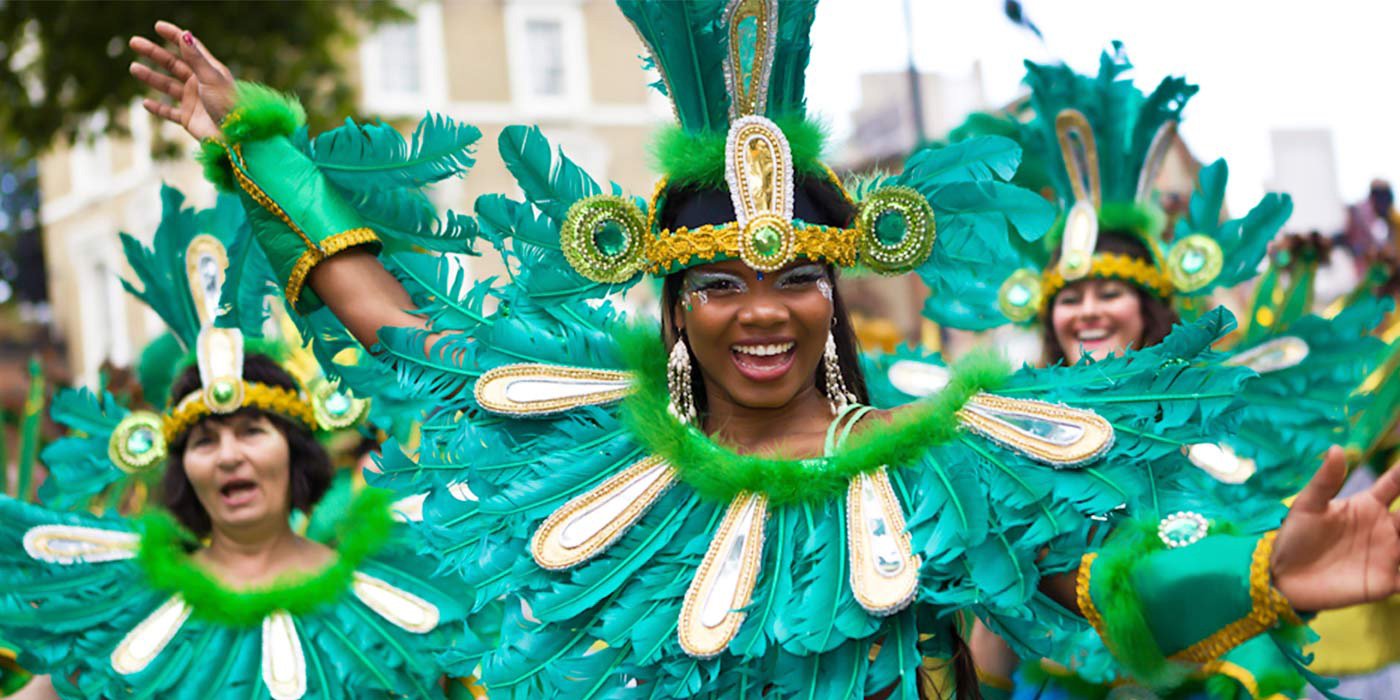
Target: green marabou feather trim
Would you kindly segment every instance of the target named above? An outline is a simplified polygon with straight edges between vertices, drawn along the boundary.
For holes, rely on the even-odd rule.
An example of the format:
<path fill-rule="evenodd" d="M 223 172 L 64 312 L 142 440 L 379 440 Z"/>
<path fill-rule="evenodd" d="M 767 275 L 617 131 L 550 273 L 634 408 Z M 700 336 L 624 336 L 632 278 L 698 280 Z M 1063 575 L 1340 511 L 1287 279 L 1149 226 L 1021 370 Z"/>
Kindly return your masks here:
<path fill-rule="evenodd" d="M 1107 632 L 1106 644 L 1129 675 L 1155 688 L 1161 689 L 1177 687 L 1187 679 L 1191 670 L 1189 666 L 1171 661 L 1162 652 L 1147 620 L 1144 605 L 1132 583 L 1132 570 L 1145 556 L 1166 549 L 1157 533 L 1158 522 L 1130 522 L 1119 526 L 1092 566 L 1094 579 L 1104 581 L 1102 600 L 1095 600 Z M 1233 534 L 1234 526 L 1212 522 L 1209 531 L 1212 535 Z"/>
<path fill-rule="evenodd" d="M 727 132 L 710 132 L 696 133 L 685 131 L 680 125 L 662 127 L 651 146 L 656 168 L 667 177 L 669 186 L 692 186 L 716 189 L 727 188 L 725 175 Z M 787 139 L 792 153 L 795 173 L 802 175 L 825 175 L 825 169 L 821 159 L 826 140 L 825 127 L 821 124 L 801 116 L 778 117 L 775 121 Z"/>
<path fill-rule="evenodd" d="M 305 110 L 295 97 L 260 84 L 240 81 L 236 84 L 234 106 L 221 124 L 222 139 L 204 139 L 197 157 L 207 179 L 222 191 L 238 192 L 230 170 L 227 148 L 238 143 L 265 139 L 277 136 L 289 136 L 306 123 Z"/>
<path fill-rule="evenodd" d="M 227 149 L 221 142 L 215 139 L 210 138 L 201 140 L 200 149 L 196 156 L 196 160 L 200 163 L 205 179 L 214 185 L 220 192 L 234 192 L 238 191 L 232 172 Z"/>
<path fill-rule="evenodd" d="M 773 506 L 828 502 L 844 493 L 851 477 L 887 466 L 915 464 L 931 447 L 954 440 L 962 428 L 956 414 L 974 394 L 1000 386 L 1010 374 L 1003 359 L 993 353 L 973 353 L 952 366 L 952 377 L 946 388 L 937 395 L 900 411 L 886 427 L 854 434 L 834 455 L 823 459 L 799 460 L 736 454 L 732 449 L 718 444 L 694 428 L 680 423 L 668 413 L 665 363 L 668 353 L 662 348 L 655 328 L 632 328 L 619 338 L 619 350 L 638 379 L 636 391 L 624 401 L 623 417 L 631 432 L 651 453 L 662 456 L 678 471 L 678 478 L 708 500 L 726 503 L 742 492 L 763 493 Z"/>
<path fill-rule="evenodd" d="M 337 558 L 330 566 L 317 573 L 286 576 L 267 586 L 243 590 L 232 590 L 194 563 L 186 549 L 197 541 L 165 512 L 151 512 L 141 517 L 142 535 L 137 561 L 154 588 L 180 594 L 191 607 L 194 616 L 217 623 L 245 627 L 258 625 L 267 614 L 280 609 L 294 615 L 304 614 L 333 602 L 349 589 L 353 573 L 367 557 L 381 549 L 389 539 L 393 523 L 389 508 L 392 498 L 388 491 L 364 488 L 351 504 L 338 530 Z"/>

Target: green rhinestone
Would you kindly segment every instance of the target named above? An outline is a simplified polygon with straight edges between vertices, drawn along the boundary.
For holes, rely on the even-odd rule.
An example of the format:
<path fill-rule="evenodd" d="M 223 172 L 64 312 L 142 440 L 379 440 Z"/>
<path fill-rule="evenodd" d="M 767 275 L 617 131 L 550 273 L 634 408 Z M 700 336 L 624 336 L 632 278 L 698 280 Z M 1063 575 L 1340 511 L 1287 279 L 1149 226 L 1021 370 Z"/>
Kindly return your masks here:
<path fill-rule="evenodd" d="M 611 219 L 606 219 L 596 225 L 593 232 L 593 241 L 597 249 L 604 255 L 608 257 L 615 257 L 626 250 L 628 242 L 628 234 L 626 230 L 618 221 Z"/>
<path fill-rule="evenodd" d="M 773 257 L 780 251 L 782 243 L 781 234 L 774 228 L 770 226 L 763 226 L 754 232 L 752 239 L 754 250 L 761 256 L 765 258 Z"/>
<path fill-rule="evenodd" d="M 1203 251 L 1197 248 L 1193 247 L 1187 250 L 1183 255 L 1180 262 L 1182 270 L 1189 274 L 1194 274 L 1200 271 L 1206 265 L 1206 257 Z"/>
<path fill-rule="evenodd" d="M 897 209 L 891 209 L 882 213 L 877 217 L 874 228 L 876 239 L 883 245 L 889 247 L 898 245 L 904 241 L 908 234 L 908 221 L 904 212 Z"/>
<path fill-rule="evenodd" d="M 1017 285 L 1010 288 L 1007 293 L 1007 299 L 1010 304 L 1017 307 L 1025 307 L 1031 300 L 1032 296 L 1031 291 L 1023 285 Z"/>
<path fill-rule="evenodd" d="M 1161 532 L 1164 538 L 1171 542 L 1180 544 L 1189 542 L 1194 537 L 1200 535 L 1200 527 L 1198 522 L 1192 519 L 1184 518 L 1174 518 L 1163 524 Z"/>
<path fill-rule="evenodd" d="M 135 429 L 128 435 L 125 442 L 125 446 L 128 453 L 134 456 L 140 456 L 152 450 L 155 446 L 155 433 L 151 428 L 142 426 Z"/>
<path fill-rule="evenodd" d="M 349 411 L 351 407 L 351 400 L 343 394 L 337 392 L 332 394 L 326 398 L 324 405 L 326 410 L 330 415 L 338 417 L 346 415 Z"/>
<path fill-rule="evenodd" d="M 228 382 L 218 382 L 212 388 L 211 393 L 216 402 L 222 404 L 231 401 L 235 395 L 235 391 L 233 385 Z"/>

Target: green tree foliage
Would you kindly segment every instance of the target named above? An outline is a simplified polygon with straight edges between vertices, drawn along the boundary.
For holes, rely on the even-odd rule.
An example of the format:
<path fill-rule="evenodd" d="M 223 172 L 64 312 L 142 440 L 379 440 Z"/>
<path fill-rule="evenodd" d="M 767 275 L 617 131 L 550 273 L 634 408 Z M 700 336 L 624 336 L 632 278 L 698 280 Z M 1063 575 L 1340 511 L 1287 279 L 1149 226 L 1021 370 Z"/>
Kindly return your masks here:
<path fill-rule="evenodd" d="M 191 31 L 240 78 L 264 82 L 300 95 L 315 126 L 329 126 L 317 118 L 333 120 L 353 110 L 354 91 L 342 72 L 361 32 L 383 22 L 407 20 L 408 15 L 391 0 L 285 0 L 280 2 L 155 0 L 143 2 L 95 2 L 80 0 L 5 0 L 0 3 L 0 151 L 13 152 L 23 143 L 29 153 L 42 152 L 57 139 L 81 137 L 89 116 L 105 113 L 108 129 L 123 130 L 126 110 L 133 99 L 146 93 L 142 85 L 128 74 L 128 64 L 136 57 L 125 42 L 136 33 L 159 41 L 152 28 L 157 19 L 167 20 Z"/>

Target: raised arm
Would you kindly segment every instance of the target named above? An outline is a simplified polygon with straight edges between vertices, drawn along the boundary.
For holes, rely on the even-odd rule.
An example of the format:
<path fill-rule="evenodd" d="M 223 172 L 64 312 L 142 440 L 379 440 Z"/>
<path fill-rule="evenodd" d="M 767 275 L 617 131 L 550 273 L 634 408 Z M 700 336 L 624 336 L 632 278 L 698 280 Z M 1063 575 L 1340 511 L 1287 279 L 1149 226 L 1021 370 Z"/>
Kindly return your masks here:
<path fill-rule="evenodd" d="M 423 319 L 409 312 L 414 305 L 403 287 L 366 246 L 375 242 L 372 232 L 358 225 L 352 211 L 308 164 L 299 161 L 282 134 L 266 133 L 258 144 L 249 143 L 237 153 L 226 154 L 235 184 L 242 190 L 261 245 L 283 277 L 289 299 L 305 310 L 324 302 L 366 348 L 375 346 L 381 327 L 426 327 Z M 157 93 L 142 104 L 152 114 L 181 126 L 193 137 L 209 145 L 225 141 L 228 116 L 239 100 L 238 86 L 231 72 L 190 32 L 163 20 L 155 25 L 156 34 L 174 50 L 144 37 L 133 37 L 128 45 L 151 65 L 133 61 L 129 72 Z M 320 186 L 309 198 L 307 190 Z M 293 198 L 316 201 L 288 202 Z M 303 295 L 303 286 L 312 292 Z"/>

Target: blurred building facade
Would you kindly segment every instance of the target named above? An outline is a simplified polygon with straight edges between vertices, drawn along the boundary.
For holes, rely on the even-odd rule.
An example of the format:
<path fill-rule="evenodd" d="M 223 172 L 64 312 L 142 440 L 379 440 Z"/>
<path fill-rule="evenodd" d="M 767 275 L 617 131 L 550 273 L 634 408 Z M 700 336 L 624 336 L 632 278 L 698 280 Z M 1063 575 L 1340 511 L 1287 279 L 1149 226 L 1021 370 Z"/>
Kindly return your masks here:
<path fill-rule="evenodd" d="M 429 110 L 478 126 L 483 132 L 474 169 L 466 179 L 442 183 L 432 195 L 439 206 L 469 213 L 477 195 L 488 193 L 520 194 L 495 149 L 500 130 L 511 124 L 540 124 L 546 136 L 595 177 L 615 181 L 631 193 L 648 195 L 654 179 L 645 150 L 648 134 L 671 115 L 664 99 L 646 86 L 655 78 L 642 72 L 641 41 L 609 0 L 430 0 L 408 4 L 416 17 L 410 22 L 382 27 L 362 40 L 340 77 L 359 86 L 362 115 L 374 115 L 408 130 Z M 196 204 L 206 207 L 215 197 L 191 156 L 170 161 L 152 159 L 152 143 L 159 138 L 184 144 L 190 140 L 171 125 L 157 123 L 134 104 L 129 117 L 130 137 L 101 137 L 90 143 L 60 145 L 41 158 L 39 166 L 45 258 L 55 331 L 67 341 L 69 365 L 76 382 L 92 385 L 103 362 L 119 367 L 134 364 L 143 345 L 164 330 L 159 319 L 123 291 L 118 278 L 129 276 L 116 232 L 125 231 L 148 243 L 160 218 L 159 189 L 162 181 L 179 188 Z M 474 276 L 494 275 L 499 265 L 492 260 L 472 258 L 465 261 Z"/>

